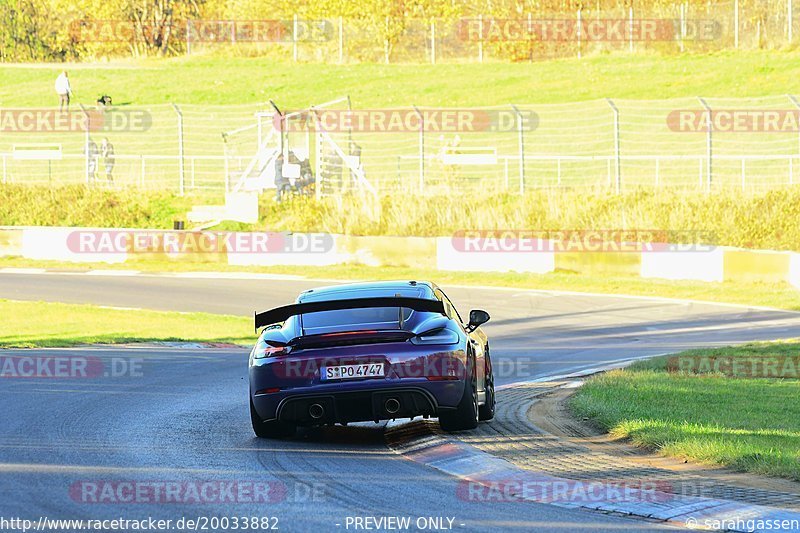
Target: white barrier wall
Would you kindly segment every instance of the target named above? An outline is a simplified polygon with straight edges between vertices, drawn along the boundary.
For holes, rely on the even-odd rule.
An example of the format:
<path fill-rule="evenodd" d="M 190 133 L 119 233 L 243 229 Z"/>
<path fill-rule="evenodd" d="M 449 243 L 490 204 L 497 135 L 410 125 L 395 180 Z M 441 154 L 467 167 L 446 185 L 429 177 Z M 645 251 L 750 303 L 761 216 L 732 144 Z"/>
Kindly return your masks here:
<path fill-rule="evenodd" d="M 693 280 L 709 282 L 721 282 L 724 278 L 724 250 L 720 247 L 707 251 L 674 251 L 646 252 L 641 254 L 641 265 L 640 276 L 646 278 L 657 278 L 675 280 Z"/>
<path fill-rule="evenodd" d="M 354 264 L 374 266 L 398 266 L 432 271 L 550 273 L 561 267 L 587 273 L 596 265 L 603 265 L 611 275 L 708 282 L 743 280 L 785 281 L 800 289 L 800 253 L 716 247 L 702 250 L 633 252 L 624 256 L 629 259 L 615 266 L 619 253 L 585 252 L 575 262 L 576 252 L 558 253 L 547 242 L 504 240 L 496 243 L 490 239 L 482 243 L 480 249 L 474 249 L 474 242 L 465 243 L 455 237 L 377 237 L 334 235 L 323 233 L 241 233 L 234 236 L 244 237 L 244 244 L 265 240 L 270 244 L 267 248 L 227 245 L 208 253 L 189 250 L 182 253 L 171 253 L 166 247 L 146 249 L 139 253 L 118 243 L 111 247 L 96 246 L 80 247 L 81 236 L 99 238 L 148 234 L 177 234 L 187 239 L 207 237 L 203 232 L 177 232 L 141 229 L 46 227 L 0 227 L 0 255 L 21 257 L 34 260 L 51 260 L 78 263 L 124 263 L 130 261 L 164 260 L 208 263 L 210 268 L 219 263 L 240 266 L 311 266 L 322 267 L 340 264 Z"/>
<path fill-rule="evenodd" d="M 101 253 L 83 252 L 76 246 L 74 236 L 82 228 L 46 227 L 25 227 L 22 233 L 22 245 L 21 254 L 23 258 L 38 260 L 55 260 L 80 263 L 84 262 L 124 263 L 128 257 L 127 252 Z"/>
<path fill-rule="evenodd" d="M 796 288 L 800 289 L 800 253 L 790 253 L 790 259 L 789 274 L 788 279 L 789 283 Z"/>

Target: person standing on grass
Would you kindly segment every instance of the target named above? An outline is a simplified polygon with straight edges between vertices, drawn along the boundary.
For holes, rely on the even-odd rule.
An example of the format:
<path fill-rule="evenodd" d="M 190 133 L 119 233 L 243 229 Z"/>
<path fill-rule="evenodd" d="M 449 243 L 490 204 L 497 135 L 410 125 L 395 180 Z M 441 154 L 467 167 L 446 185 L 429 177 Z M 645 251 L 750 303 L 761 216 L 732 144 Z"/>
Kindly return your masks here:
<path fill-rule="evenodd" d="M 113 183 L 113 170 L 115 163 L 114 147 L 107 138 L 104 138 L 101 145 L 101 154 L 104 160 L 104 162 L 106 177 L 109 183 Z"/>
<path fill-rule="evenodd" d="M 63 113 L 65 105 L 67 113 L 69 110 L 70 98 L 72 93 L 67 71 L 63 71 L 57 78 L 55 84 L 55 90 L 59 97 L 59 111 Z"/>

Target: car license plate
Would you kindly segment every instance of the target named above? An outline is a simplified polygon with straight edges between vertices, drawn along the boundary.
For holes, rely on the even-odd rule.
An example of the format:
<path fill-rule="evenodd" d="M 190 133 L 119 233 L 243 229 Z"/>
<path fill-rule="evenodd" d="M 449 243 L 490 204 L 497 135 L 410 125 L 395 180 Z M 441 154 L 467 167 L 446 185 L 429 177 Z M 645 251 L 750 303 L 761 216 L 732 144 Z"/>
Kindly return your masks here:
<path fill-rule="evenodd" d="M 385 372 L 383 363 L 369 363 L 367 364 L 344 365 L 338 366 L 329 366 L 321 367 L 321 381 L 375 377 L 385 377 Z"/>

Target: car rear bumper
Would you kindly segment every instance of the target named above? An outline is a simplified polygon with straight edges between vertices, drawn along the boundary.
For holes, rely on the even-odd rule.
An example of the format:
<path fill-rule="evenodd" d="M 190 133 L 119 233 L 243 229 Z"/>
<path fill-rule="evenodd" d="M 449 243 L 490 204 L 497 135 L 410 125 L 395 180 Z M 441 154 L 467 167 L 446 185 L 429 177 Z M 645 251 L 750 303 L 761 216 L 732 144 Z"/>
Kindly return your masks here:
<path fill-rule="evenodd" d="M 434 397 L 422 389 L 403 388 L 371 391 L 343 392 L 326 395 L 293 396 L 283 400 L 277 409 L 277 418 L 282 421 L 303 425 L 310 425 L 404 418 L 419 416 L 436 416 L 438 406 Z"/>
<path fill-rule="evenodd" d="M 450 381 L 445 383 L 437 383 L 435 388 L 428 383 L 417 386 L 409 385 L 369 388 L 361 387 L 350 390 L 313 391 L 295 392 L 287 391 L 283 394 L 259 394 L 252 397 L 256 412 L 266 420 L 278 420 L 299 425 L 322 425 L 327 424 L 411 418 L 418 416 L 437 416 L 441 411 L 453 409 L 455 404 L 450 398 L 460 398 L 464 385 L 464 381 Z"/>

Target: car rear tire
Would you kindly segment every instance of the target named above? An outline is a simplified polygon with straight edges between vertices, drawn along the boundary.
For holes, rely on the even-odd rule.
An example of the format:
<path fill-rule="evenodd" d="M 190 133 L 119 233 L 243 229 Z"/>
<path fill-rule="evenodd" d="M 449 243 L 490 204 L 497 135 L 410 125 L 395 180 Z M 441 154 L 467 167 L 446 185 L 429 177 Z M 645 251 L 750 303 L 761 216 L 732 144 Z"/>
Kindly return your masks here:
<path fill-rule="evenodd" d="M 465 384 L 464 391 L 461 399 L 455 411 L 442 413 L 439 417 L 440 428 L 445 431 L 458 431 L 469 430 L 477 428 L 479 420 L 479 409 L 477 395 L 477 390 L 476 375 L 473 362 L 470 379 Z"/>
<path fill-rule="evenodd" d="M 495 415 L 495 395 L 493 374 L 489 374 L 487 377 L 485 389 L 486 389 L 484 405 L 479 407 L 479 419 L 482 421 L 488 421 L 493 419 Z"/>
<path fill-rule="evenodd" d="M 252 426 L 257 437 L 264 438 L 283 438 L 293 436 L 296 431 L 296 426 L 279 421 L 264 421 L 258 416 L 251 398 L 250 403 L 250 411 Z"/>

